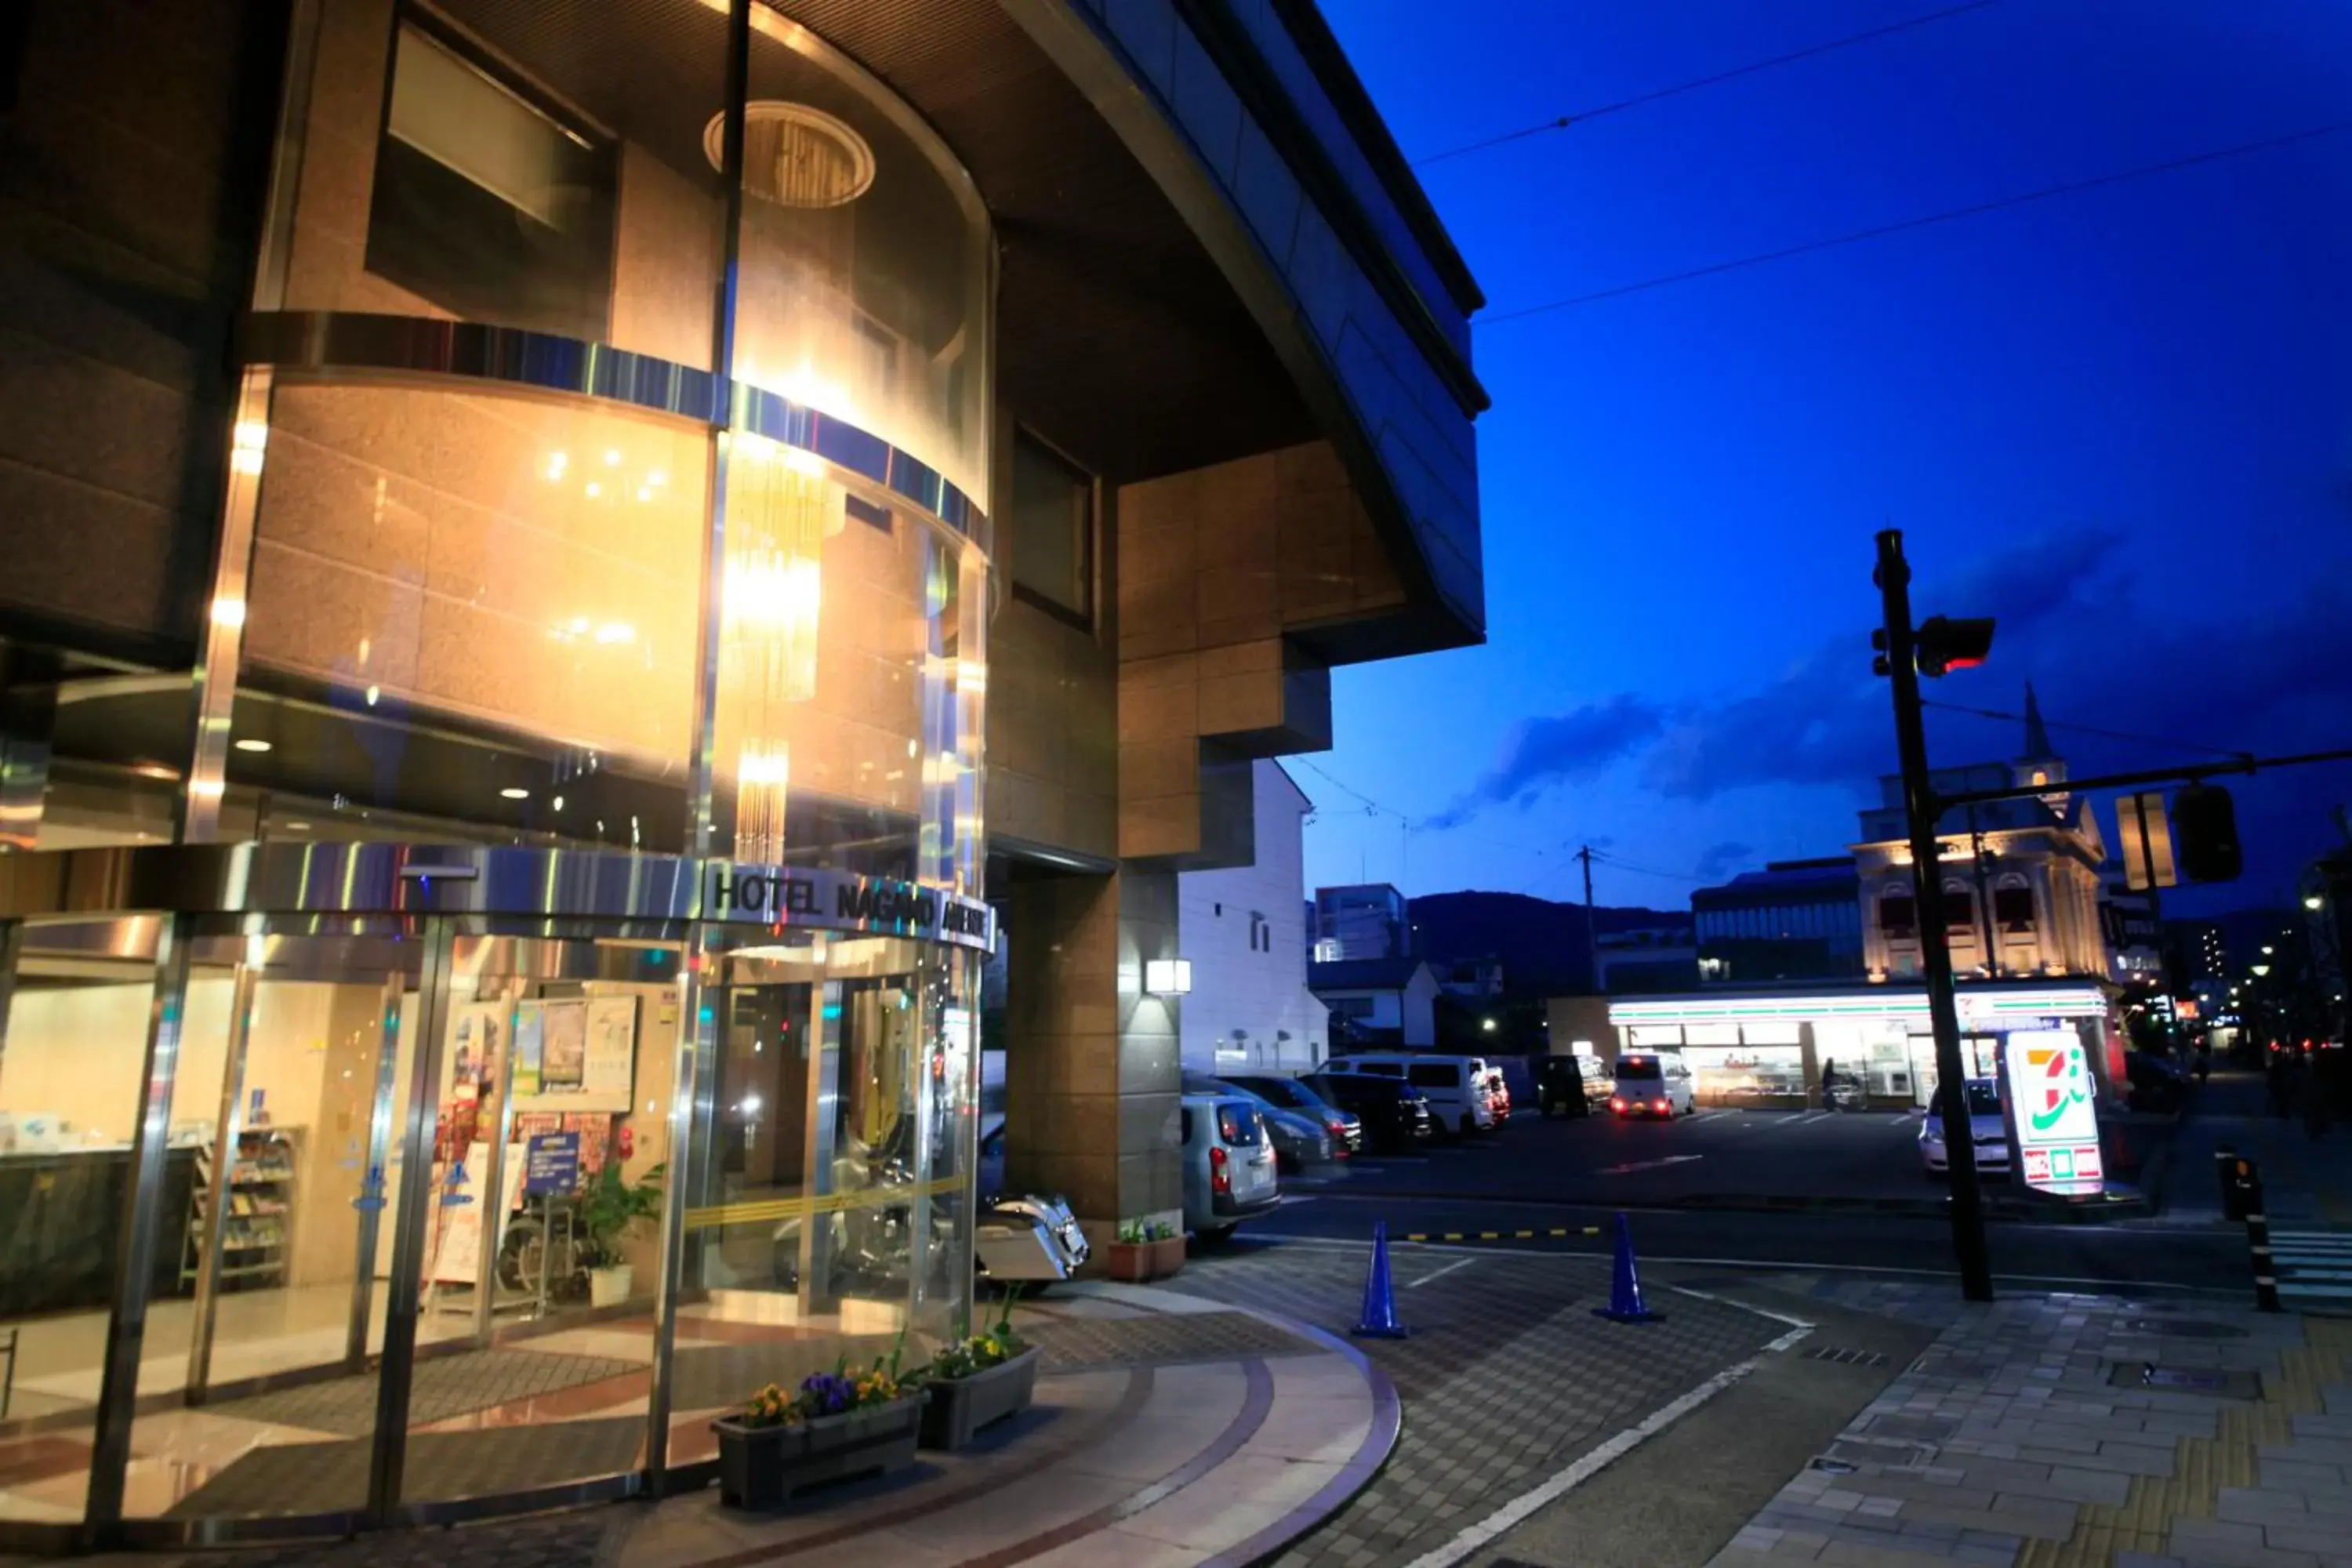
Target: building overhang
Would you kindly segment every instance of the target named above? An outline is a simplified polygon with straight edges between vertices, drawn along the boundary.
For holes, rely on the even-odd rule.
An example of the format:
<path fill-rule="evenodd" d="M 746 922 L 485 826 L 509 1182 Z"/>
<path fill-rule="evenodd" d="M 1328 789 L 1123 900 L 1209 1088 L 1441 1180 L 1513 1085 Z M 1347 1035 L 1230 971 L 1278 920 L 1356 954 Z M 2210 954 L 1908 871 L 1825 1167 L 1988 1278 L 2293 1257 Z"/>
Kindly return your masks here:
<path fill-rule="evenodd" d="M 1667 1026 L 1693 1023 L 1786 1022 L 1819 1019 L 1870 1019 L 1927 1024 L 1930 1016 L 1924 988 L 1867 984 L 1851 987 L 1807 987 L 1612 1001 L 1608 1011 L 1612 1025 Z M 1962 1024 L 2000 1027 L 2036 1018 L 2105 1018 L 2110 1011 L 2110 989 L 2095 981 L 1994 984 L 1961 985 L 1956 993 Z"/>
<path fill-rule="evenodd" d="M 1289 95 L 1324 90 L 1291 33 L 1214 0 L 928 0 L 922 6 L 863 0 L 773 0 L 785 12 L 872 70 L 928 119 L 981 188 L 1000 245 L 998 379 L 1007 410 L 1116 486 L 1327 439 L 1338 452 L 1406 592 L 1406 605 L 1356 624 L 1317 629 L 1341 662 L 1482 641 L 1485 616 L 1472 419 L 1486 400 L 1471 372 L 1459 258 L 1431 255 L 1425 213 L 1392 226 L 1381 191 L 1347 181 Z M 1421 287 L 1431 264 L 1445 280 Z"/>

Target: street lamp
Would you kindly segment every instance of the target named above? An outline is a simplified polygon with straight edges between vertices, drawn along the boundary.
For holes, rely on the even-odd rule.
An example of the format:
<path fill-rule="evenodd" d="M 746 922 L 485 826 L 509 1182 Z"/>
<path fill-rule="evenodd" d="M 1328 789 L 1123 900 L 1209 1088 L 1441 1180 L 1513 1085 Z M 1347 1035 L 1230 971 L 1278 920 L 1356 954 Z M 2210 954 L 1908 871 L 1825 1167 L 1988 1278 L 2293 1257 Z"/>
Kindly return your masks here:
<path fill-rule="evenodd" d="M 2307 911 L 2316 912 L 2323 909 L 2325 900 L 2320 894 L 2315 892 L 2305 895 L 2302 903 Z"/>
<path fill-rule="evenodd" d="M 2265 963 L 2257 963 L 2250 966 L 2252 974 L 2258 978 L 2265 976 L 2270 973 L 2271 966 Z"/>
<path fill-rule="evenodd" d="M 1497 1027 L 1497 1022 L 1492 1016 L 1482 1019 L 1482 1029 L 1486 1032 L 1495 1032 Z"/>

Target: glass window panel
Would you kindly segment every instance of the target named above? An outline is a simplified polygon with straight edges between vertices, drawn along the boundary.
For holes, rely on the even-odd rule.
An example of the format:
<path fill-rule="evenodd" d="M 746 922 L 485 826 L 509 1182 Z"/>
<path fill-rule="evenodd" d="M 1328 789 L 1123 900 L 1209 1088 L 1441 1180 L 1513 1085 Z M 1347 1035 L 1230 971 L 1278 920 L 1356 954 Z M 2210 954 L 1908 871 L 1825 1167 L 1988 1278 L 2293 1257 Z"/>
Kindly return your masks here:
<path fill-rule="evenodd" d="M 702 128 L 723 106 L 726 14 L 691 0 L 551 0 L 531 5 L 453 0 L 395 23 L 394 0 L 330 0 L 323 8 L 287 279 L 286 307 L 472 320 L 580 337 L 706 370 L 711 367 L 724 213 L 723 184 L 703 152 Z"/>
<path fill-rule="evenodd" d="M 0 1520 L 79 1522 L 87 1499 L 90 1448 L 140 1100 L 152 992 L 152 963 L 145 957 L 95 959 L 89 950 L 122 952 L 96 925 L 29 928 L 0 1055 L 0 1318 L 18 1337 L 6 1421 L 0 1424 Z M 211 1107 L 174 1106 L 163 1184 L 161 1236 L 175 1240 L 183 1234 L 195 1170 L 197 1129 L 181 1119 L 210 1117 Z M 178 1250 L 160 1245 L 148 1280 L 155 1300 L 147 1329 L 150 1355 L 185 1349 L 188 1319 L 175 1294 Z M 122 921 L 131 947 L 152 946 L 154 921 Z"/>
<path fill-rule="evenodd" d="M 1088 624 L 1092 616 L 1091 570 L 1093 516 L 1093 479 L 1024 433 L 1016 431 L 1013 454 L 1010 567 L 1013 587 Z"/>
<path fill-rule="evenodd" d="M 987 497 L 989 243 L 985 212 L 971 182 L 920 121 L 859 68 L 762 5 L 754 5 L 735 351 L 737 374 L 752 384 L 856 426 L 932 466 L 975 501 Z M 716 168 L 719 141 L 716 102 L 703 129 L 706 165 Z"/>

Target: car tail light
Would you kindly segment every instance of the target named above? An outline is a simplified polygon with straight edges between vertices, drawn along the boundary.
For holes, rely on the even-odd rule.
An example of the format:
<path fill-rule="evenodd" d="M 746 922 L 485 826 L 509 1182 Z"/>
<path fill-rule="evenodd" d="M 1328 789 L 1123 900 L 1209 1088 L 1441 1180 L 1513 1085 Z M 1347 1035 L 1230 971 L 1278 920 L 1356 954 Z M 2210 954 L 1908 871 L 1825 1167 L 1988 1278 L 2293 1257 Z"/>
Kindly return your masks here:
<path fill-rule="evenodd" d="M 1231 1182 L 1228 1154 L 1223 1147 L 1212 1147 L 1209 1151 L 1210 1184 L 1213 1192 L 1230 1194 Z"/>
<path fill-rule="evenodd" d="M 1626 1101 L 1621 1097 L 1613 1097 L 1610 1101 L 1611 1109 L 1621 1111 L 1626 1109 Z"/>
<path fill-rule="evenodd" d="M 1666 1111 L 1669 1107 L 1669 1103 L 1664 1098 L 1654 1101 L 1654 1109 L 1660 1111 Z"/>

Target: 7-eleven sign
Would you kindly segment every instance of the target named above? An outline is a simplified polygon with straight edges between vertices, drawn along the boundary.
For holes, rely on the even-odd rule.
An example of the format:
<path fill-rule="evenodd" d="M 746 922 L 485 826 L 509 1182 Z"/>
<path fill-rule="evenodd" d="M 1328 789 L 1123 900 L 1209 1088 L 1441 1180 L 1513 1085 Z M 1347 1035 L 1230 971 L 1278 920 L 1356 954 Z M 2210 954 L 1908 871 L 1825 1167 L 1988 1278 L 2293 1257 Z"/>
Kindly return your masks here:
<path fill-rule="evenodd" d="M 2080 1037 L 2071 1030 L 2013 1031 L 2003 1039 L 2002 1055 L 2006 1089 L 2004 1109 L 2015 1140 L 2021 1175 L 2031 1186 L 2067 1195 L 2084 1195 L 2100 1192 L 2104 1180 L 2095 1104 L 2097 1086 Z"/>

